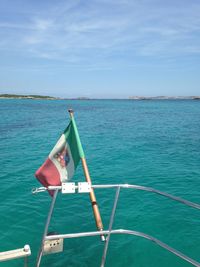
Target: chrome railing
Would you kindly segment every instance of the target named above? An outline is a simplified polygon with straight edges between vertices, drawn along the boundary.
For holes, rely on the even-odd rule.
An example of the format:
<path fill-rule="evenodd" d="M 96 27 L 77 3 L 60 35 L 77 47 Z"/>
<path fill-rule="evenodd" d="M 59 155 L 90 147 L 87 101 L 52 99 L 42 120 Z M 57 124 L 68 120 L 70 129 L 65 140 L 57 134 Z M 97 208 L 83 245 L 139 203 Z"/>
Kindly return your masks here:
<path fill-rule="evenodd" d="M 95 189 L 99 189 L 116 188 L 116 192 L 113 206 L 110 218 L 108 230 L 100 231 L 87 232 L 77 233 L 64 234 L 54 235 L 47 235 L 49 225 L 53 211 L 58 191 L 62 190 L 64 188 L 61 186 L 49 186 L 48 189 L 44 187 L 33 189 L 32 193 L 37 193 L 42 192 L 48 190 L 55 190 L 54 197 L 53 195 L 52 201 L 47 219 L 39 253 L 36 266 L 39 267 L 40 265 L 41 258 L 43 254 L 44 246 L 45 241 L 59 239 L 64 239 L 85 237 L 96 236 L 101 236 L 105 234 L 106 238 L 100 267 L 105 267 L 107 252 L 110 240 L 110 236 L 114 234 L 123 234 L 132 235 L 144 238 L 153 242 L 159 246 L 172 253 L 187 262 L 188 262 L 194 266 L 200 267 L 200 263 L 191 258 L 177 250 L 169 246 L 156 238 L 142 232 L 135 231 L 131 230 L 121 229 L 112 229 L 114 221 L 115 213 L 121 189 L 132 189 L 146 191 L 154 193 L 160 195 L 196 209 L 200 209 L 200 205 L 184 199 L 155 189 L 150 187 L 136 185 L 124 184 L 95 185 L 88 185 L 86 182 L 86 188 L 85 193 L 90 192 L 91 188 Z M 69 188 L 65 192 L 71 193 L 75 193 L 77 189 L 80 194 L 80 184 L 84 184 L 79 182 L 77 186 L 75 183 L 69 183 Z M 83 193 L 83 189 L 81 189 L 81 193 Z"/>

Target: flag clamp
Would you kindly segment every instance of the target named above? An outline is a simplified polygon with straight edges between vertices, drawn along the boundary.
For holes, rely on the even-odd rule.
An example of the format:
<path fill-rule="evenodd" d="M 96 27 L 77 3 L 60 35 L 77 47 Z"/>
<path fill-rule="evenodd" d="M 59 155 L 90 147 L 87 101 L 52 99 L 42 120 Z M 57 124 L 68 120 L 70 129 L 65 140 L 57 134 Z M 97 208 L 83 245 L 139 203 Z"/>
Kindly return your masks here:
<path fill-rule="evenodd" d="M 75 183 L 71 183 L 67 182 L 66 183 L 62 183 L 62 194 L 76 193 L 75 192 Z"/>
<path fill-rule="evenodd" d="M 91 192 L 91 183 L 87 182 L 78 182 L 78 193 L 87 193 Z"/>

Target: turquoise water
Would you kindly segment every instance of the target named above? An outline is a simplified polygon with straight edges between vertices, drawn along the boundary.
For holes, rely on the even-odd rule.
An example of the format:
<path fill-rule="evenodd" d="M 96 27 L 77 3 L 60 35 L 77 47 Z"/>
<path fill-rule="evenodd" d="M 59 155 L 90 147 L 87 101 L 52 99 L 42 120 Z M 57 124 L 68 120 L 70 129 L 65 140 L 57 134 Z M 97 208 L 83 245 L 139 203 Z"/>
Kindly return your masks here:
<path fill-rule="evenodd" d="M 0 100 L 0 164 L 1 168 L 0 207 L 0 251 L 22 247 L 28 242 L 33 250 L 30 259 L 30 266 L 34 266 L 43 230 L 44 224 L 51 199 L 46 192 L 36 195 L 31 195 L 31 189 L 40 185 L 34 177 L 34 172 L 43 162 L 68 122 L 67 109 L 71 107 L 75 110 L 76 119 L 92 178 L 94 183 L 125 183 L 145 185 L 200 203 L 200 101 L 144 101 L 112 100 L 76 101 Z M 200 262 L 200 212 L 191 208 L 156 195 L 145 192 L 121 190 L 114 228 L 123 228 L 141 231 L 154 236 Z M 171 266 L 176 267 L 181 266 L 186 267 L 191 265 L 146 240 L 140 238 L 120 235 L 111 237 L 106 266 L 162 267 Z M 57 200 L 55 210 L 49 230 L 61 233 L 95 230 L 91 207 L 87 195 L 60 195 Z M 64 253 L 51 255 L 43 257 L 41 266 L 71 266 L 75 267 L 82 266 L 99 266 L 103 249 L 103 245 L 96 236 L 86 238 L 65 240 Z M 105 227 L 107 229 L 115 192 L 112 188 L 106 191 L 97 189 L 96 194 Z M 22 266 L 23 261 L 21 259 L 0 264 L 4 267 L 13 266 Z M 83 173 L 79 166 L 74 181 L 84 181 Z"/>

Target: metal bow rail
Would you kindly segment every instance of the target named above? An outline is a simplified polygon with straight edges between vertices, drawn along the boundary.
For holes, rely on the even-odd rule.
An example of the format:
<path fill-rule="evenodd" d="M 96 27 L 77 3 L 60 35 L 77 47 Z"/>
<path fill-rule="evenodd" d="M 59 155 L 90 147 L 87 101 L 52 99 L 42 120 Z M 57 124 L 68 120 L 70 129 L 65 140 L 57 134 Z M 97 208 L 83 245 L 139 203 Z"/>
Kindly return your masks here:
<path fill-rule="evenodd" d="M 155 189 L 150 187 L 136 185 L 124 184 L 93 185 L 86 183 L 78 183 L 77 185 L 74 183 L 65 183 L 60 186 L 49 186 L 48 188 L 42 187 L 31 190 L 34 194 L 48 190 L 55 190 L 52 200 L 49 212 L 46 223 L 41 245 L 39 252 L 36 266 L 39 267 L 44 250 L 45 242 L 72 238 L 76 238 L 94 236 L 101 236 L 105 234 L 106 238 L 100 267 L 105 267 L 107 252 L 110 240 L 110 236 L 114 234 L 123 234 L 132 235 L 144 238 L 153 242 L 159 246 L 181 258 L 185 261 L 188 262 L 194 266 L 200 267 L 200 263 L 191 258 L 177 250 L 169 246 L 156 238 L 142 232 L 135 231 L 131 230 L 121 229 L 112 230 L 116 209 L 119 198 L 120 190 L 123 189 L 132 189 L 146 191 L 154 193 L 168 198 L 181 203 L 187 206 L 200 210 L 200 204 L 194 203 L 192 202 Z M 108 230 L 100 231 L 87 232 L 77 233 L 64 234 L 54 235 L 47 235 L 48 229 L 53 211 L 57 195 L 60 190 L 63 194 L 72 193 L 86 193 L 90 192 L 91 188 L 96 189 L 100 189 L 115 188 L 116 192 L 113 206 L 110 218 Z"/>

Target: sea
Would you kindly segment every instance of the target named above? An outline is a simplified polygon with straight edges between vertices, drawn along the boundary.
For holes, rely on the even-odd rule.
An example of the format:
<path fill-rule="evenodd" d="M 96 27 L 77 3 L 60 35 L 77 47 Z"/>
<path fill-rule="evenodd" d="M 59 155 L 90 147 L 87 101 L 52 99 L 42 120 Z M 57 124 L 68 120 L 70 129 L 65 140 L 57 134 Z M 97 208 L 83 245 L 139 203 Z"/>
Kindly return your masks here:
<path fill-rule="evenodd" d="M 189 100 L 58 100 L 0 99 L 0 251 L 22 248 L 26 243 L 30 245 L 32 253 L 29 259 L 29 266 L 35 266 L 37 256 L 51 200 L 50 196 L 47 192 L 32 194 L 32 189 L 41 185 L 35 178 L 34 173 L 44 161 L 69 122 L 68 108 L 73 108 L 76 121 L 86 157 L 93 184 L 111 184 L 126 183 L 147 186 L 181 197 L 200 204 L 200 101 Z M 113 229 L 126 229 L 140 231 L 153 236 L 200 262 L 200 211 L 155 194 L 131 189 L 121 189 L 114 222 Z M 139 267 L 186 267 L 191 265 L 148 240 L 140 237 L 123 235 L 112 235 L 110 241 L 106 263 L 108 267 L 128 266 Z M 73 194 L 63 195 L 59 192 L 50 226 L 48 232 L 69 233 L 95 231 L 96 227 L 88 194 Z M 42 258 L 41 266 L 60 267 L 96 267 L 100 265 L 104 244 L 98 236 L 64 240 L 64 253 L 47 255 Z M 95 191 L 105 230 L 108 229 L 109 222 L 115 194 L 115 189 L 96 189 Z M 0 263 L 0 267 L 14 267 L 23 266 L 23 259 Z M 84 175 L 80 164 L 73 179 L 74 182 L 85 182 Z"/>

